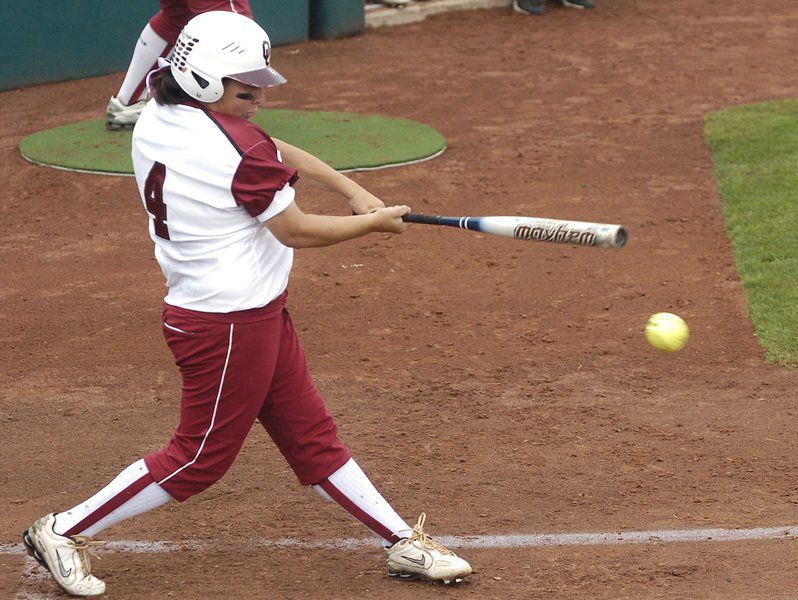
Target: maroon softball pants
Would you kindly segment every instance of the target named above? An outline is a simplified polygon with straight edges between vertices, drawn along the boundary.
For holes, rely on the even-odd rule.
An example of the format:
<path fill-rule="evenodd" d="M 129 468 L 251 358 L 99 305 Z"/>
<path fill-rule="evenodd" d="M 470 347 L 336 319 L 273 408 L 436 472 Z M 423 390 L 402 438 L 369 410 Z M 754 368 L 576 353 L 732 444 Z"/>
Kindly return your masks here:
<path fill-rule="evenodd" d="M 164 335 L 182 375 L 183 385 L 179 423 L 168 446 L 144 458 L 152 478 L 177 500 L 182 501 L 214 484 L 230 468 L 255 420 L 260 421 L 303 485 L 311 485 L 326 479 L 350 458 L 351 454 L 338 437 L 337 428 L 310 376 L 305 355 L 286 309 L 285 293 L 266 307 L 232 313 L 203 313 L 165 305 L 163 313 Z"/>
<path fill-rule="evenodd" d="M 252 14 L 248 0 L 160 0 L 160 11 L 150 19 L 150 25 L 161 38 L 168 42 L 170 46 L 174 44 L 180 32 L 189 20 L 195 16 L 210 11 L 221 11 L 236 12 L 252 18 Z"/>

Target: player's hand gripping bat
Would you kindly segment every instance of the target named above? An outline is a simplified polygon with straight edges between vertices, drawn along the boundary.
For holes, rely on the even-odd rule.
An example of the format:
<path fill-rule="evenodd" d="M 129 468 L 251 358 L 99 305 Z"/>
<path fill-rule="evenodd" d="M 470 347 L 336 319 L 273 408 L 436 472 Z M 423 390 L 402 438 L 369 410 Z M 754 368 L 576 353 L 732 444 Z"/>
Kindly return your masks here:
<path fill-rule="evenodd" d="M 401 218 L 406 222 L 456 227 L 498 236 L 537 241 L 612 248 L 622 248 L 626 243 L 628 236 L 626 229 L 620 225 L 528 217 L 498 216 L 464 217 L 451 217 L 414 213 L 408 213 Z"/>

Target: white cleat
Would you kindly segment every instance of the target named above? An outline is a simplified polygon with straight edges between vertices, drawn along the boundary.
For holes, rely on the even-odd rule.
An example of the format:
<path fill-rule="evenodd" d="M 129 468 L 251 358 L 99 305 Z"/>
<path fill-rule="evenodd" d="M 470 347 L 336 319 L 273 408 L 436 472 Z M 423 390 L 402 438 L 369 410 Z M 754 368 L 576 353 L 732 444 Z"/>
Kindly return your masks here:
<path fill-rule="evenodd" d="M 106 128 L 112 130 L 132 129 L 137 121 L 148 99 L 140 100 L 130 105 L 123 104 L 116 96 L 112 96 L 109 101 L 106 114 Z"/>
<path fill-rule="evenodd" d="M 29 554 L 48 570 L 61 588 L 68 593 L 77 596 L 95 596 L 103 594 L 106 589 L 105 583 L 91 574 L 90 547 L 104 544 L 104 542 L 95 542 L 80 536 L 69 537 L 59 535 L 54 532 L 55 515 L 51 513 L 40 519 L 23 532 L 22 540 Z"/>
<path fill-rule="evenodd" d="M 460 558 L 442 544 L 434 540 L 423 531 L 423 526 L 426 519 L 426 514 L 422 513 L 413 529 L 412 535 L 397 542 L 387 549 L 387 557 L 388 573 L 391 577 L 398 577 L 404 579 L 415 579 L 419 578 L 447 583 L 457 583 L 472 572 L 472 568 L 468 562 Z"/>

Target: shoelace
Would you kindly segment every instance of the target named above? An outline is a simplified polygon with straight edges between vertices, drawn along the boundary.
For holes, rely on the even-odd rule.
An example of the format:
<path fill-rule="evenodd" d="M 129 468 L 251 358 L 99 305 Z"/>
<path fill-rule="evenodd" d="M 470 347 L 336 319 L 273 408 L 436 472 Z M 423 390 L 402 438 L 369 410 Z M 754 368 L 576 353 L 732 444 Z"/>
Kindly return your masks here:
<path fill-rule="evenodd" d="M 72 541 L 72 546 L 78 554 L 84 571 L 84 575 L 89 576 L 91 573 L 91 563 L 90 556 L 93 556 L 99 560 L 102 558 L 99 555 L 92 551 L 91 547 L 97 547 L 105 545 L 106 541 L 94 541 L 84 536 L 73 536 L 70 538 Z"/>
<path fill-rule="evenodd" d="M 422 512 L 419 517 L 417 523 L 413 528 L 413 532 L 407 542 L 411 543 L 418 540 L 424 548 L 435 550 L 443 554 L 454 555 L 454 553 L 425 533 L 423 529 L 426 519 L 426 513 Z"/>

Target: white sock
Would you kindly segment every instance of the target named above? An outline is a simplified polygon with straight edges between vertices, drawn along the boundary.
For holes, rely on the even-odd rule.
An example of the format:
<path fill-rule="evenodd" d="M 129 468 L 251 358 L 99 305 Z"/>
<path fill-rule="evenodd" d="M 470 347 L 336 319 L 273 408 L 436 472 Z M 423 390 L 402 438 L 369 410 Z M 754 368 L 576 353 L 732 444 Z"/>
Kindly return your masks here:
<path fill-rule="evenodd" d="M 155 67 L 157 60 L 167 49 L 168 43 L 156 33 L 148 23 L 143 30 L 136 44 L 132 58 L 123 82 L 116 97 L 124 104 L 128 105 L 132 104 L 144 97 L 146 92 L 146 75 Z"/>
<path fill-rule="evenodd" d="M 55 533 L 62 535 L 76 535 L 93 536 L 107 527 L 160 506 L 172 500 L 171 496 L 152 479 L 142 458 L 124 469 L 114 480 L 92 497 L 69 510 L 57 514 L 54 529 Z"/>
<path fill-rule="evenodd" d="M 326 499 L 336 502 L 379 537 L 385 547 L 389 546 L 404 537 L 408 537 L 413 530 L 394 510 L 376 489 L 354 459 L 351 459 L 326 479 L 312 487 Z"/>

